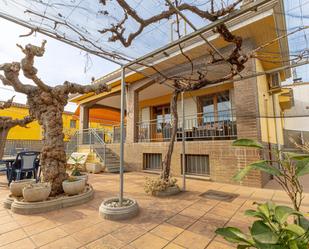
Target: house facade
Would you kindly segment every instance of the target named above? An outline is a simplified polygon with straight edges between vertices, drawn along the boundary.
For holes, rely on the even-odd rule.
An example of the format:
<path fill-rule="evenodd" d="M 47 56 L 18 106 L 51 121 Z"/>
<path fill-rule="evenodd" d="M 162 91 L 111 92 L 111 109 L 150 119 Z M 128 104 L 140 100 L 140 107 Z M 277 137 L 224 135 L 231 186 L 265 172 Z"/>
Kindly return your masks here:
<path fill-rule="evenodd" d="M 289 84 L 288 87 L 292 89 L 293 95 L 293 106 L 289 109 L 285 111 L 284 116 L 284 125 L 285 143 L 287 147 L 291 148 L 295 148 L 293 140 L 299 144 L 303 144 L 309 142 L 309 102 L 308 98 L 309 94 L 309 82 L 294 82 L 293 84 Z"/>
<path fill-rule="evenodd" d="M 5 154 L 14 154 L 15 149 L 40 150 L 42 145 L 43 132 L 41 127 L 36 120 L 29 124 L 25 127 L 16 126 L 10 129 L 8 134 L 6 143 Z M 119 123 L 119 111 L 102 109 L 98 111 L 94 108 L 95 113 L 91 112 L 90 115 L 89 127 L 95 129 L 103 129 L 106 131 L 111 131 L 114 123 Z M 79 108 L 74 112 L 64 112 L 62 117 L 63 123 L 64 141 L 68 142 L 73 135 L 79 130 Z M 5 116 L 10 117 L 13 119 L 21 119 L 29 115 L 29 107 L 26 105 L 17 103 L 13 103 L 11 107 L 6 109 L 0 110 L 0 116 Z"/>
<path fill-rule="evenodd" d="M 178 102 L 179 125 L 171 167 L 172 175 L 179 176 L 183 173 L 181 169 L 182 161 L 182 135 L 185 134 L 185 155 L 186 175 L 197 178 L 220 182 L 232 183 L 232 176 L 240 169 L 244 167 L 249 163 L 265 157 L 273 157 L 271 150 L 259 151 L 253 149 L 237 148 L 232 146 L 233 139 L 242 138 L 249 138 L 258 140 L 263 143 L 269 148 L 280 147 L 284 145 L 282 116 L 285 109 L 289 108 L 290 99 L 281 97 L 283 93 L 288 93 L 289 89 L 282 88 L 279 83 L 291 75 L 289 71 L 280 71 L 272 74 L 262 74 L 257 77 L 243 77 L 243 79 L 211 85 L 195 91 L 184 93 L 184 118 L 182 118 L 181 98 Z M 168 144 L 171 134 L 171 123 L 170 104 L 172 89 L 168 85 L 159 81 L 154 77 L 146 77 L 142 74 L 132 71 L 128 71 L 125 76 L 126 84 L 126 117 L 125 166 L 127 170 L 151 172 L 159 172 L 161 168 L 161 162 L 167 151 Z M 244 41 L 243 50 L 247 52 L 284 34 L 285 26 L 284 16 L 277 13 L 283 13 L 283 2 L 274 0 L 269 2 L 261 7 L 256 11 L 249 12 L 227 24 L 232 32 L 243 37 Z M 80 126 L 81 132 L 89 127 L 89 113 L 94 106 L 103 108 L 107 107 L 120 109 L 120 69 L 97 80 L 108 84 L 113 88 L 110 92 L 97 95 L 90 94 L 74 96 L 70 100 L 80 105 Z M 159 70 L 169 75 L 190 75 L 190 65 L 184 56 L 176 51 L 164 57 L 153 58 L 151 62 Z M 186 54 L 192 59 L 195 68 L 203 69 L 207 51 L 205 41 L 196 39 L 186 47 Z M 267 72 L 283 66 L 286 64 L 253 58 L 246 63 L 246 67 L 242 74 L 246 75 Z M 269 181 L 269 176 L 256 171 L 251 173 L 241 184 L 249 186 L 262 187 Z M 288 54 L 288 44 L 286 39 L 280 39 L 265 48 L 262 53 Z M 224 41 L 210 31 L 204 34 L 224 54 L 230 49 Z M 220 65 L 209 68 L 209 77 L 218 77 L 230 69 Z M 118 156 L 120 147 L 115 138 L 113 142 L 103 145 L 112 153 Z M 150 69 L 140 68 L 149 74 L 156 75 Z M 84 150 L 87 146 L 80 146 Z M 118 130 L 114 129 L 114 135 Z"/>

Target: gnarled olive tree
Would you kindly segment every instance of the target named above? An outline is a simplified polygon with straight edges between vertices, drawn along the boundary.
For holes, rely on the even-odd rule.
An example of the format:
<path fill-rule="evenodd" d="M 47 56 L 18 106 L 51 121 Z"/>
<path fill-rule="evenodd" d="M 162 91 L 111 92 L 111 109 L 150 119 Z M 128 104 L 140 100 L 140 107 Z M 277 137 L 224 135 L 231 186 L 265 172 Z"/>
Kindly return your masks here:
<path fill-rule="evenodd" d="M 43 145 L 41 153 L 41 163 L 43 180 L 52 184 L 52 195 L 56 195 L 63 192 L 62 187 L 62 181 L 67 178 L 66 169 L 66 156 L 65 152 L 62 115 L 64 110 L 64 106 L 68 103 L 68 98 L 69 94 L 81 93 L 82 94 L 91 92 L 100 93 L 109 90 L 108 86 L 104 84 L 80 85 L 66 81 L 61 85 L 53 87 L 46 85 L 37 75 L 37 70 L 34 66 L 34 58 L 44 56 L 46 41 L 43 41 L 41 46 L 36 46 L 29 44 L 24 47 L 17 45 L 25 55 L 21 62 L 17 62 L 7 63 L 0 65 L 0 70 L 4 71 L 4 76 L 0 74 L 0 78 L 4 85 L 12 86 L 16 91 L 27 95 L 30 117 L 37 119 L 39 123 L 42 127 L 44 132 L 43 139 Z M 22 83 L 19 78 L 19 74 L 21 70 L 26 78 L 31 79 L 35 85 L 31 85 Z"/>
<path fill-rule="evenodd" d="M 3 157 L 4 153 L 5 145 L 8 133 L 10 129 L 16 126 L 26 127 L 27 124 L 31 122 L 32 122 L 33 119 L 29 116 L 27 116 L 22 119 L 12 119 L 11 117 L 1 116 L 0 117 L 0 159 Z M 13 102 L 13 98 L 15 97 L 12 97 L 11 99 L 5 102 L 0 103 L 0 109 L 5 109 L 10 108 Z"/>

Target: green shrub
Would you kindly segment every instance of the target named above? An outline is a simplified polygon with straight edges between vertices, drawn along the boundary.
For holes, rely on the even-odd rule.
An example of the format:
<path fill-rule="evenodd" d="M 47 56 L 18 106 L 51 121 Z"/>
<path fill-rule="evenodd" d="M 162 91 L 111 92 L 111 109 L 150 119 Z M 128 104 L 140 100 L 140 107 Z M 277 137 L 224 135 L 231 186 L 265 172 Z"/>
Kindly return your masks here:
<path fill-rule="evenodd" d="M 288 152 L 284 152 L 276 150 L 272 153 L 276 156 L 271 160 L 262 160 L 254 162 L 248 165 L 244 168 L 239 171 L 233 178 L 236 181 L 241 181 L 249 172 L 253 170 L 257 170 L 268 173 L 274 177 L 274 180 L 278 182 L 282 188 L 287 194 L 292 202 L 295 210 L 299 211 L 303 198 L 303 188 L 299 181 L 299 177 L 305 175 L 309 173 L 309 154 L 300 154 Z M 263 145 L 256 141 L 248 139 L 240 139 L 233 142 L 233 146 L 239 146 L 259 149 L 259 150 L 263 149 Z"/>
<path fill-rule="evenodd" d="M 309 221 L 299 212 L 287 206 L 278 206 L 270 202 L 262 204 L 258 204 L 256 210 L 246 210 L 245 215 L 257 218 L 249 229 L 250 234 L 244 234 L 240 229 L 233 227 L 220 228 L 216 230 L 216 234 L 223 236 L 228 241 L 232 243 L 236 243 L 238 249 L 254 248 L 263 249 L 309 249 Z M 298 224 L 294 223 L 299 220 Z"/>
<path fill-rule="evenodd" d="M 176 183 L 178 179 L 170 177 L 168 180 L 165 180 L 159 177 L 157 178 L 150 178 L 146 177 L 146 182 L 144 188 L 145 192 L 148 194 L 154 195 L 156 192 L 160 192 L 164 191 L 169 187 L 173 187 L 178 185 Z"/>

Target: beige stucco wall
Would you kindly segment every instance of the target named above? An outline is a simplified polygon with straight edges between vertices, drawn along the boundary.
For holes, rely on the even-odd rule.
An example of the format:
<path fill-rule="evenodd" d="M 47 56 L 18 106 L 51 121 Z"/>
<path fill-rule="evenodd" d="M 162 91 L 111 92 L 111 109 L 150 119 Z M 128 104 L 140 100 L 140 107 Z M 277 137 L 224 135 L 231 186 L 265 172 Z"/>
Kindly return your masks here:
<path fill-rule="evenodd" d="M 269 88 L 267 79 L 266 75 L 257 77 L 258 98 L 259 110 L 259 118 L 261 130 L 261 138 L 262 142 L 270 143 L 275 144 L 279 143 L 282 144 L 284 143 L 283 136 L 283 127 L 282 118 L 280 117 L 281 113 L 278 98 L 278 94 L 272 93 L 274 94 L 269 94 Z M 264 71 L 263 67 L 260 61 L 256 58 L 256 69 L 258 73 Z M 277 111 L 277 115 L 275 115 L 275 108 Z M 279 116 L 275 121 L 275 117 Z"/>

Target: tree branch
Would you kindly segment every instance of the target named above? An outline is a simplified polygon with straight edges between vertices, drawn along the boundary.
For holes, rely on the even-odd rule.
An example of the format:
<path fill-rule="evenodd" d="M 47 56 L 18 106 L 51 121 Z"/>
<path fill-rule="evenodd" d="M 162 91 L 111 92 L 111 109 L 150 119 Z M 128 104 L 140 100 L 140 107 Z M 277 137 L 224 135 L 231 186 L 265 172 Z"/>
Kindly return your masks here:
<path fill-rule="evenodd" d="M 24 49 L 21 45 L 17 44 L 17 47 L 19 47 L 25 55 L 21 62 L 21 66 L 24 76 L 30 79 L 42 90 L 47 92 L 51 90 L 51 87 L 48 86 L 39 78 L 36 75 L 38 71 L 34 66 L 34 57 L 41 57 L 44 55 L 45 49 L 46 40 L 43 40 L 41 45 L 40 47 L 29 44 L 25 46 L 25 48 Z"/>
<path fill-rule="evenodd" d="M 24 117 L 26 118 L 20 119 L 12 119 L 9 117 L 0 117 L 0 127 L 3 129 L 7 129 L 11 128 L 15 126 L 27 127 L 27 124 L 31 123 L 34 119 L 32 117 L 28 116 Z"/>
<path fill-rule="evenodd" d="M 98 31 L 103 34 L 111 32 L 111 36 L 108 41 L 120 41 L 125 47 L 129 47 L 134 39 L 143 32 L 144 29 L 150 25 L 158 22 L 164 19 L 169 19 L 172 15 L 176 14 L 176 10 L 174 8 L 170 7 L 162 12 L 147 19 L 144 19 L 138 15 L 134 9 L 124 0 L 116 0 L 120 7 L 124 10 L 125 14 L 124 18 L 116 24 L 112 25 L 112 27 L 101 30 Z M 216 11 L 212 10 L 211 12 L 202 10 L 196 6 L 185 3 L 178 5 L 178 9 L 181 11 L 189 11 L 197 15 L 202 18 L 207 20 L 214 21 L 221 17 L 226 15 L 235 9 L 238 4 L 242 2 L 242 0 L 238 0 L 233 3 Z M 130 17 L 136 21 L 139 25 L 138 29 L 134 32 L 130 33 L 127 37 L 124 37 L 124 33 L 126 29 L 124 26 L 128 18 Z M 101 1 L 104 6 L 106 3 Z"/>
<path fill-rule="evenodd" d="M 13 100 L 15 96 L 12 97 L 12 98 L 7 101 L 0 103 L 0 109 L 5 109 L 10 108 L 13 102 Z"/>
<path fill-rule="evenodd" d="M 68 81 L 65 81 L 62 87 L 64 87 L 65 92 L 73 94 L 78 93 L 83 94 L 92 92 L 96 92 L 94 93 L 97 94 L 104 92 L 107 92 L 111 90 L 111 87 L 105 84 L 105 83 L 86 85 L 81 85 L 76 83 L 72 83 Z"/>
<path fill-rule="evenodd" d="M 35 87 L 30 85 L 23 84 L 19 79 L 20 63 L 16 62 L 11 62 L 13 63 L 7 63 L 0 65 L 0 70 L 4 71 L 4 76 L 2 75 L 0 75 L 0 79 L 3 83 L 5 85 L 11 86 L 13 87 L 15 91 L 20 92 L 26 94 L 30 93 Z"/>

